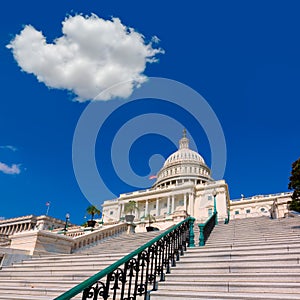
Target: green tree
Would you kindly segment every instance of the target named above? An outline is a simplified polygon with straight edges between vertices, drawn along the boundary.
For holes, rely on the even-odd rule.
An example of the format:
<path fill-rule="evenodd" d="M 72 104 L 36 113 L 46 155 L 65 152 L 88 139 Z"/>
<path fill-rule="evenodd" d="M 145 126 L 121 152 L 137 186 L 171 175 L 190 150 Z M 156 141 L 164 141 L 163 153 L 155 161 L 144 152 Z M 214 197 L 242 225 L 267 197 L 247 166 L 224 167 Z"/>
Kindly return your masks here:
<path fill-rule="evenodd" d="M 86 209 L 87 214 L 91 215 L 91 219 L 92 221 L 95 215 L 100 215 L 101 212 L 96 206 L 92 205 L 90 206 Z"/>
<path fill-rule="evenodd" d="M 133 214 L 135 210 L 136 208 L 137 210 L 137 206 L 135 201 L 131 200 L 129 202 L 125 203 L 124 208 L 124 213 L 127 214 Z"/>
<path fill-rule="evenodd" d="M 291 175 L 289 179 L 290 179 L 290 181 L 288 187 L 290 189 L 294 190 L 292 196 L 292 200 L 290 204 L 289 209 L 294 210 L 300 212 L 300 157 L 299 159 L 294 162 L 293 161 Z"/>

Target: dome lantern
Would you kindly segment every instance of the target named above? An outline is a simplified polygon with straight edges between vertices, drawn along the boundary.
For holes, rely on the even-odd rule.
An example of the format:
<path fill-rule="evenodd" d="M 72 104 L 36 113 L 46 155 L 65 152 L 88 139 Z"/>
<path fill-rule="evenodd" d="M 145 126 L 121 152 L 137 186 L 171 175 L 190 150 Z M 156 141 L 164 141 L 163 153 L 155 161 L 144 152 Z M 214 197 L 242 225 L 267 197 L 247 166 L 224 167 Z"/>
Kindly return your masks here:
<path fill-rule="evenodd" d="M 179 149 L 189 149 L 189 140 L 186 136 L 186 129 L 184 129 L 183 132 L 183 137 L 180 139 L 179 144 Z"/>

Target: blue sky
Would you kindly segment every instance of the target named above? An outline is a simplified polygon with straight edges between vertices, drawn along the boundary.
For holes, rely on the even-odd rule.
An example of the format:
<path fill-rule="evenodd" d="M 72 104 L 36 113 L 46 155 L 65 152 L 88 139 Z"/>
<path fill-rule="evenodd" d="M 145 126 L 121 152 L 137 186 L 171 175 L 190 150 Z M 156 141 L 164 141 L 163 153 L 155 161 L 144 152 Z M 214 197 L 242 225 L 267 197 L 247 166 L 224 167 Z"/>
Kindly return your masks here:
<path fill-rule="evenodd" d="M 170 5 L 161 1 L 151 1 L 147 6 L 140 1 L 64 1 L 29 1 L 10 1 L 1 4 L 0 48 L 1 66 L 0 137 L 0 188 L 1 205 L 0 215 L 6 218 L 28 214 L 42 214 L 46 212 L 46 202 L 51 200 L 50 215 L 62 219 L 68 211 L 72 222 L 82 223 L 88 201 L 81 191 L 75 177 L 72 164 L 72 141 L 77 122 L 90 101 L 74 101 L 75 95 L 66 90 L 51 88 L 39 82 L 36 77 L 21 70 L 7 45 L 25 26 L 30 24 L 44 35 L 48 43 L 61 36 L 62 22 L 67 15 L 74 16 L 78 14 L 89 15 L 93 13 L 107 21 L 116 16 L 126 26 L 131 27 L 145 37 L 145 44 L 150 43 L 152 37 L 157 36 L 161 41 L 152 48 L 162 48 L 166 53 L 157 54 L 158 63 L 147 63 L 144 75 L 172 79 L 191 87 L 204 97 L 219 119 L 225 136 L 227 148 L 227 163 L 224 177 L 228 184 L 231 198 L 239 198 L 242 193 L 246 196 L 282 192 L 286 191 L 292 163 L 299 157 L 300 141 L 299 134 L 300 32 L 299 1 L 187 1 Z M 153 134 L 138 139 L 133 145 L 129 159 L 134 172 L 144 176 L 149 173 L 148 159 L 154 154 L 159 153 L 166 157 L 176 148 L 167 138 Z M 199 131 L 200 142 L 199 151 L 210 166 L 211 160 L 210 148 L 205 134 Z M 104 171 L 110 166 L 101 161 L 103 152 L 111 149 L 98 138 L 96 148 L 97 165 L 103 165 Z M 124 185 L 114 181 L 107 170 L 107 179 L 115 193 L 124 192 Z M 116 120 L 107 127 L 105 133 L 108 137 L 116 130 L 118 115 Z M 180 139 L 181 133 L 170 127 L 176 139 Z M 133 109 L 136 114 L 146 108 L 146 104 L 140 108 Z M 102 201 L 106 198 L 104 192 L 97 200 Z M 111 105 L 102 101 L 99 105 Z M 192 126 L 187 119 L 187 127 Z"/>

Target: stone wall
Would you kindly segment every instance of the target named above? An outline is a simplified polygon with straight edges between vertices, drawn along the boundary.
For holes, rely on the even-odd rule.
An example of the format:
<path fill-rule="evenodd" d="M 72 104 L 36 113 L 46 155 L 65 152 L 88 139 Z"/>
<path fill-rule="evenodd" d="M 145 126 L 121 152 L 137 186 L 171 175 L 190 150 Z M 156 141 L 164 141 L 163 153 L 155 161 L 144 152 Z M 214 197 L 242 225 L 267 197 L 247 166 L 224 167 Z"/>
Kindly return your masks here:
<path fill-rule="evenodd" d="M 10 248 L 15 249 L 19 249 L 28 251 L 30 255 L 35 255 L 49 253 L 49 252 L 56 253 L 60 253 L 67 254 L 71 253 L 73 242 L 73 238 L 45 231 L 30 231 L 28 232 L 24 232 L 15 234 L 11 236 L 11 243 Z"/>

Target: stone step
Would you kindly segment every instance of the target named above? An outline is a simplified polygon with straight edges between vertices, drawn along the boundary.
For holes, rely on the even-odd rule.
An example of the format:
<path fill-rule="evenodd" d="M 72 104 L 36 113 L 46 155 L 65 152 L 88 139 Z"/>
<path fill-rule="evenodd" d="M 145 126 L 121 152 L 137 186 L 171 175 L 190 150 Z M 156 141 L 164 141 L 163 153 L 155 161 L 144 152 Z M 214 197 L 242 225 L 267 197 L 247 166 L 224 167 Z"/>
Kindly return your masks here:
<path fill-rule="evenodd" d="M 273 238 L 263 237 L 252 239 L 240 239 L 239 237 L 233 238 L 231 240 L 231 238 L 219 240 L 212 237 L 209 237 L 206 243 L 206 245 L 212 243 L 216 245 L 220 244 L 220 245 L 224 246 L 232 244 L 267 244 L 271 242 L 278 243 L 299 243 L 300 237 L 295 237 L 295 238 L 291 236 L 292 237 L 287 237 L 279 239 L 278 239 L 274 237 Z"/>
<path fill-rule="evenodd" d="M 5 287 L 5 289 L 1 289 L 1 296 L 6 295 L 25 295 L 48 296 L 48 299 L 52 299 L 52 298 L 61 294 L 65 292 L 66 288 L 65 286 L 62 287 L 60 286 L 54 288 L 50 287 L 46 288 L 34 287 L 32 288 L 28 287 L 15 287 L 11 288 Z M 68 288 L 67 286 L 67 290 L 73 287 L 74 286 L 69 286 Z"/>
<path fill-rule="evenodd" d="M 178 266 L 185 266 L 185 267 L 197 265 L 201 268 L 205 265 L 210 266 L 212 265 L 217 266 L 227 265 L 229 264 L 233 266 L 238 265 L 236 266 L 242 265 L 246 266 L 253 265 L 259 265 L 263 263 L 265 265 L 288 264 L 288 265 L 292 264 L 294 265 L 296 264 L 300 266 L 300 256 L 296 255 L 296 256 L 292 255 L 288 256 L 289 255 L 275 255 L 271 257 L 264 256 L 262 257 L 243 257 L 245 256 L 234 258 L 227 258 L 211 259 L 203 257 L 200 259 L 196 259 L 193 257 L 186 257 L 177 262 Z"/>
<path fill-rule="evenodd" d="M 33 267 L 29 265 L 25 266 L 10 267 L 0 272 L 0 277 L 3 274 L 11 273 L 16 272 L 25 272 L 29 273 L 44 272 L 55 272 L 64 271 L 64 272 L 69 270 L 72 271 L 80 271 L 93 270 L 95 271 L 103 269 L 111 265 L 114 261 L 110 262 L 102 262 L 91 264 L 85 264 L 71 265 L 71 266 L 66 264 L 64 265 L 55 265 L 57 266 L 49 265 L 41 265 L 39 266 L 37 265 Z"/>
<path fill-rule="evenodd" d="M 63 279 L 74 280 L 72 279 L 78 280 L 76 279 L 82 280 L 80 279 L 86 278 L 95 274 L 99 272 L 101 270 L 81 270 L 74 272 L 74 270 L 70 269 L 66 270 L 46 271 L 39 272 L 39 271 L 32 272 L 20 271 L 16 270 L 12 272 L 0 272 L 0 278 L 11 279 L 29 278 L 34 283 L 36 278 L 45 278 L 50 277 L 55 278 L 58 280 Z"/>
<path fill-rule="evenodd" d="M 300 256 L 300 249 L 293 249 L 288 251 L 287 249 L 283 248 L 279 248 L 275 250 L 256 250 L 248 251 L 250 250 L 245 250 L 221 251 L 223 252 L 216 251 L 204 252 L 200 251 L 190 252 L 184 253 L 183 257 L 187 257 L 193 259 L 213 259 L 211 258 L 218 259 L 225 259 L 225 258 L 230 260 L 232 259 L 257 257 L 257 258 L 265 256 L 280 256 L 284 255 L 288 257 L 291 255 L 292 256 Z"/>
<path fill-rule="evenodd" d="M 31 299 L 52 299 L 58 296 L 77 284 L 83 281 L 139 247 L 163 232 L 154 232 L 125 236 L 119 236 L 111 239 L 107 239 L 96 244 L 87 246 L 81 251 L 71 255 L 42 255 L 34 257 L 30 260 L 15 264 L 11 267 L 3 268 L 0 272 L 0 299 L 12 300 Z M 82 299 L 80 295 L 72 299 Z"/>
<path fill-rule="evenodd" d="M 50 261 L 46 262 L 46 261 L 41 263 L 35 262 L 17 263 L 7 267 L 3 268 L 3 270 L 9 270 L 17 268 L 30 268 L 35 269 L 40 267 L 44 265 L 45 267 L 54 266 L 68 267 L 72 266 L 76 267 L 77 266 L 88 266 L 105 264 L 111 264 L 115 262 L 119 259 L 123 257 L 124 256 L 119 256 L 117 257 L 104 259 L 106 258 L 99 259 L 98 257 L 96 258 L 91 257 L 80 260 L 72 260 L 66 261 L 68 260 L 56 261 Z"/>
<path fill-rule="evenodd" d="M 181 258 L 176 267 L 171 269 L 171 274 L 167 274 L 166 281 L 159 283 L 159 291 L 151 293 L 151 299 L 168 299 L 172 298 L 183 299 L 262 299 L 267 300 L 292 299 L 300 299 L 300 266 L 299 262 L 300 254 L 300 244 L 299 231 L 291 228 L 296 223 L 288 222 L 282 223 L 262 217 L 250 220 L 236 220 L 226 225 L 222 224 L 215 227 L 205 247 L 188 248 L 187 252 Z M 35 257 L 31 260 L 16 264 L 9 268 L 4 268 L 0 272 L 0 300 L 37 300 L 52 299 L 96 273 L 101 269 L 134 250 L 162 232 L 153 232 L 127 236 L 123 235 L 99 242 L 71 255 L 56 255 Z M 80 295 L 74 299 L 82 299 Z"/>
<path fill-rule="evenodd" d="M 300 283 L 300 273 L 287 273 L 281 272 L 273 273 L 275 272 L 269 273 L 265 272 L 261 273 L 217 273 L 212 272 L 208 274 L 201 273 L 197 274 L 193 274 L 190 272 L 185 272 L 187 273 L 182 272 L 179 274 L 172 268 L 171 274 L 167 274 L 167 281 L 175 281 L 180 282 L 184 281 L 195 282 L 209 281 L 234 282 L 253 282 L 251 281 L 258 282 L 291 282 Z"/>
<path fill-rule="evenodd" d="M 24 278 L 18 280 L 14 279 L 0 279 L 0 283 L 1 287 L 9 286 L 24 287 L 28 287 L 32 288 L 39 287 L 45 287 L 68 286 L 74 286 L 82 282 L 82 280 L 65 280 L 67 279 L 62 280 L 58 280 L 55 278 L 51 278 L 47 280 L 47 278 L 43 279 L 37 279 L 33 282 L 28 279 L 28 278 L 24 277 Z"/>
<path fill-rule="evenodd" d="M 185 267 L 177 263 L 176 272 L 178 274 L 191 272 L 195 276 L 202 273 L 219 273 L 217 272 L 224 273 L 259 273 L 270 272 L 279 273 L 283 272 L 294 273 L 300 273 L 300 265 L 285 265 L 284 263 L 280 264 L 276 263 L 276 265 L 271 265 L 266 263 L 258 265 L 233 265 L 229 264 L 225 265 L 221 265 L 207 266 L 200 268 L 194 265 Z"/>
<path fill-rule="evenodd" d="M 73 255 L 51 258 L 46 258 L 48 257 L 35 259 L 27 260 L 23 261 L 22 264 L 36 264 L 49 263 L 54 264 L 62 262 L 70 262 L 70 263 L 78 261 L 83 261 L 98 260 L 105 259 L 112 260 L 117 259 L 126 255 L 128 253 L 126 252 L 122 252 L 118 253 L 105 254 L 83 255 Z M 19 262 L 18 264 L 15 265 L 19 265 Z"/>
<path fill-rule="evenodd" d="M 296 238 L 297 240 L 300 236 L 299 234 L 292 234 L 294 233 L 289 234 L 289 236 L 285 235 L 288 233 L 284 232 L 286 233 L 282 233 L 282 236 L 278 235 L 275 236 L 271 234 L 266 234 L 258 236 L 250 237 L 240 237 L 236 235 L 226 236 L 221 236 L 211 235 L 210 237 L 211 241 L 212 239 L 216 242 L 221 242 L 237 240 L 241 241 L 254 241 L 252 242 L 258 241 L 262 241 L 262 242 L 267 239 L 270 240 L 278 240 L 279 238 L 283 240 L 287 240 Z"/>
<path fill-rule="evenodd" d="M 246 251 L 239 253 L 234 252 L 212 253 L 202 253 L 201 251 L 192 253 L 187 257 L 185 254 L 184 258 L 184 262 L 198 263 L 206 262 L 210 263 L 214 262 L 231 261 L 235 262 L 256 261 L 262 261 L 266 260 L 265 254 L 272 255 L 272 258 L 267 261 L 290 261 L 294 262 L 299 263 L 300 251 L 295 251 L 287 252 L 285 248 L 280 254 L 278 250 L 274 251 L 265 252 L 257 252 L 259 251 L 252 252 Z M 75 260 L 68 259 L 64 259 L 51 261 L 51 267 L 62 267 L 60 268 L 68 267 L 71 265 L 74 267 L 103 266 L 114 262 L 123 257 L 122 255 L 117 255 L 112 258 L 108 257 L 103 263 L 103 255 L 102 260 L 98 257 L 89 256 L 83 258 L 79 258 Z M 31 268 L 34 270 L 37 269 L 42 268 L 41 264 L 47 262 L 49 263 L 45 267 L 49 268 L 49 264 L 50 262 L 45 259 L 40 261 L 25 261 L 21 264 L 16 264 L 11 267 L 7 267 L 3 270 L 7 271 L 11 271 L 16 268 L 28 269 Z"/>
<path fill-rule="evenodd" d="M 159 300 L 180 299 L 189 300 L 200 299 L 213 300 L 218 299 L 218 300 L 222 299 L 223 300 L 227 299 L 234 300 L 255 300 L 259 299 L 266 300 L 299 300 L 299 294 L 295 295 L 288 293 L 279 293 L 275 294 L 271 293 L 234 293 L 202 292 L 200 293 L 196 291 L 185 292 L 183 291 L 154 291 L 156 292 L 151 292 L 150 297 L 151 300 Z"/>
<path fill-rule="evenodd" d="M 1 295 L 0 293 L 0 299 L 3 300 L 50 300 L 48 296 L 44 296 L 38 295 L 39 296 L 29 295 L 16 295 L 12 294 L 6 295 Z M 82 298 L 77 298 L 78 300 Z M 73 300 L 73 299 L 75 300 L 75 298 L 71 299 Z"/>
<path fill-rule="evenodd" d="M 197 246 L 192 248 L 188 248 L 187 251 L 188 254 L 193 253 L 201 252 L 202 253 L 213 253 L 217 252 L 219 253 L 231 251 L 232 252 L 244 251 L 246 250 L 251 251 L 255 250 L 260 251 L 272 250 L 276 251 L 278 249 L 284 249 L 288 252 L 292 250 L 295 250 L 300 249 L 300 242 L 291 242 L 287 244 L 285 243 L 277 243 L 261 245 L 256 245 L 251 244 L 247 245 L 229 245 L 221 246 L 221 248 L 218 244 L 217 246 L 213 245 L 206 245 L 202 247 Z"/>
<path fill-rule="evenodd" d="M 168 280 L 168 282 L 159 283 L 159 291 L 183 291 L 187 292 L 191 291 L 204 292 L 211 292 L 209 291 L 228 293 L 243 292 L 247 291 L 247 293 L 255 292 L 266 293 L 284 293 L 288 290 L 292 294 L 299 294 L 300 299 L 300 283 L 292 283 L 286 282 L 282 283 L 278 282 L 275 283 L 271 282 L 266 283 L 266 282 L 260 283 L 262 282 L 208 282 L 191 282 L 187 281 L 179 282 L 173 282 Z"/>
<path fill-rule="evenodd" d="M 300 223 L 288 221 L 280 222 L 263 217 L 231 221 L 229 224 L 220 224 L 215 227 L 204 247 L 188 248 L 187 252 L 180 259 L 176 267 L 171 269 L 171 274 L 166 274 L 166 282 L 160 282 L 158 291 L 151 293 L 151 299 L 184 299 L 188 300 L 195 299 L 262 299 L 266 300 L 293 299 L 300 299 L 300 270 L 299 266 L 300 250 L 300 230 L 296 228 Z"/>

